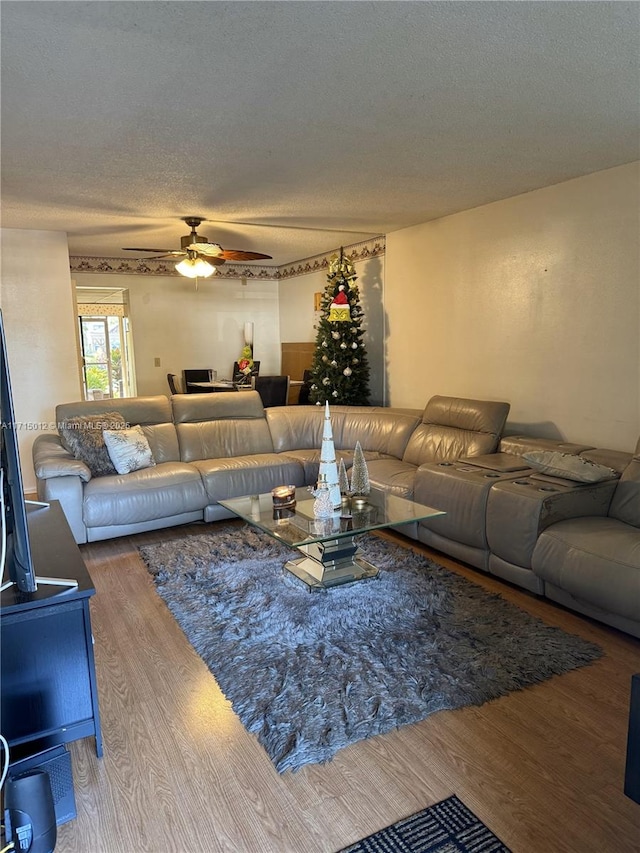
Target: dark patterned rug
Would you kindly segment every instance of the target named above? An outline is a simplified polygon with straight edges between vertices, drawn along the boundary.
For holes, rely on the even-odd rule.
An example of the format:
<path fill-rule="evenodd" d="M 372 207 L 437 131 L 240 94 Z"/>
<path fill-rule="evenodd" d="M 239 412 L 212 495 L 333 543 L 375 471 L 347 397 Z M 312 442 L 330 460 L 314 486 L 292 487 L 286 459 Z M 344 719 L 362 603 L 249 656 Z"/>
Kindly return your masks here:
<path fill-rule="evenodd" d="M 508 848 L 454 795 L 445 800 L 406 818 L 338 852 L 340 853 L 511 853 Z"/>
<path fill-rule="evenodd" d="M 139 548 L 159 592 L 194 648 L 205 661 L 246 728 L 257 736 L 279 772 L 329 760 L 343 746 L 423 719 L 436 711 L 480 704 L 592 662 L 603 654 L 600 648 L 540 621 L 500 597 L 411 551 L 372 535 L 359 543 L 364 557 L 382 570 L 377 579 L 311 593 L 282 569 L 292 550 L 249 526 L 242 527 L 223 525 L 209 533 Z"/>

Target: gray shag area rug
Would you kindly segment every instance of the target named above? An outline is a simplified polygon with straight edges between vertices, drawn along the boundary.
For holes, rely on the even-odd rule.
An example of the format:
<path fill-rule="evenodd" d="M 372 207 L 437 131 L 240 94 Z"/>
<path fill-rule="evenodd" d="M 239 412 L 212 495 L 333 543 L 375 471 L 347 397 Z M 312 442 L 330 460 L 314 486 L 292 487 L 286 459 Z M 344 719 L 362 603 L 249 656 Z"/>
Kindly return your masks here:
<path fill-rule="evenodd" d="M 194 648 L 207 664 L 244 726 L 255 734 L 279 772 L 330 760 L 339 749 L 358 741 L 423 719 L 436 711 L 480 704 L 592 662 L 603 654 L 601 648 L 542 622 L 498 596 L 417 554 L 373 535 L 367 536 L 359 543 L 364 557 L 381 569 L 378 578 L 311 593 L 282 568 L 286 560 L 296 556 L 291 549 L 252 528 L 223 526 L 210 533 L 139 548 L 158 591 Z"/>

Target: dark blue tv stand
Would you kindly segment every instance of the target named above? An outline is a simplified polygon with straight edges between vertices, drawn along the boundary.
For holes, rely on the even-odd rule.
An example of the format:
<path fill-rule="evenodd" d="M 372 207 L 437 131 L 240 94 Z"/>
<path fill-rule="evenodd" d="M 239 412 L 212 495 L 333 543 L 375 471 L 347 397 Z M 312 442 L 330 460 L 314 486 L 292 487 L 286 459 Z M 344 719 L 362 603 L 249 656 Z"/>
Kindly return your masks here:
<path fill-rule="evenodd" d="M 78 582 L 77 588 L 42 585 L 33 593 L 21 593 L 14 584 L 2 592 L 0 603 L 0 626 L 1 732 L 7 740 L 13 758 L 90 736 L 95 736 L 96 753 L 100 757 L 103 753 L 89 601 L 96 591 L 58 501 L 53 501 L 49 507 L 28 506 L 27 515 L 32 554 L 37 575 L 72 579 Z"/>

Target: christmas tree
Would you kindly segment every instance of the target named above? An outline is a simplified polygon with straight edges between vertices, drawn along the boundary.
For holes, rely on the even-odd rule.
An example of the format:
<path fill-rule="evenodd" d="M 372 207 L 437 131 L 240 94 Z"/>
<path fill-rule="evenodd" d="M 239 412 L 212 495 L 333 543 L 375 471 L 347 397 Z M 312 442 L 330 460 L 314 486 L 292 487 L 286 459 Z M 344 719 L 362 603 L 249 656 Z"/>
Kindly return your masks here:
<path fill-rule="evenodd" d="M 335 255 L 330 259 L 327 285 L 324 292 L 321 305 L 322 314 L 317 327 L 316 347 L 311 368 L 311 379 L 310 402 L 320 405 L 325 403 L 349 405 L 369 405 L 369 368 L 366 350 L 362 340 L 364 332 L 362 325 L 364 313 L 361 307 L 354 266 L 340 249 L 340 255 Z"/>

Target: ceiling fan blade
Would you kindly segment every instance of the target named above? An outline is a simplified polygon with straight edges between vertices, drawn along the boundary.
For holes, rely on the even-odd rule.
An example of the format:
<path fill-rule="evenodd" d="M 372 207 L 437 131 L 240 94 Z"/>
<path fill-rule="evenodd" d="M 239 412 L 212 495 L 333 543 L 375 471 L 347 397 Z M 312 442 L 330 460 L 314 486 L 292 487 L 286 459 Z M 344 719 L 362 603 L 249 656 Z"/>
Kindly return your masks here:
<path fill-rule="evenodd" d="M 187 254 L 183 252 L 173 251 L 172 252 L 156 256 L 152 258 L 143 258 L 138 260 L 142 261 L 151 260 L 176 259 Z"/>
<path fill-rule="evenodd" d="M 208 263 L 215 267 L 221 266 L 226 263 L 225 259 L 221 256 L 213 256 L 205 254 L 206 253 L 196 252 L 200 257 Z"/>
<path fill-rule="evenodd" d="M 264 259 L 273 259 L 270 255 L 261 253 L 236 250 L 222 250 L 220 256 L 226 260 L 235 261 L 244 261 Z"/>
<path fill-rule="evenodd" d="M 237 250 L 224 250 L 218 243 L 212 243 L 208 242 L 191 243 L 186 249 L 194 251 L 204 257 L 212 263 L 215 263 L 220 260 L 243 261 L 262 259 L 270 259 L 272 256 L 267 255 L 260 253 Z"/>
<path fill-rule="evenodd" d="M 123 247 L 122 250 L 125 251 L 132 251 L 148 253 L 159 253 L 165 255 L 178 254 L 176 255 L 186 254 L 181 250 L 173 250 L 163 249 L 149 248 L 145 248 Z"/>

